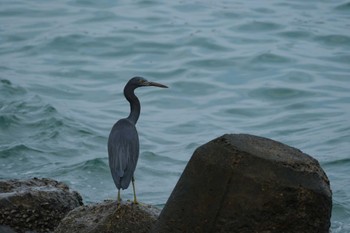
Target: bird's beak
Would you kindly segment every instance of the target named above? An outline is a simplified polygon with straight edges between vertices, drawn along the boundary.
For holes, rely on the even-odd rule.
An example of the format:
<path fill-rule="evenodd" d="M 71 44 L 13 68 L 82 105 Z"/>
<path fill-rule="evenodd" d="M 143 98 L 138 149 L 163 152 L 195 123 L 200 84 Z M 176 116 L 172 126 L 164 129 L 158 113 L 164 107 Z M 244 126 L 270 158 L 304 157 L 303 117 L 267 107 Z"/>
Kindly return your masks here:
<path fill-rule="evenodd" d="M 147 86 L 154 86 L 164 88 L 168 88 L 168 87 L 162 84 L 154 82 L 149 82 L 148 81 Z"/>

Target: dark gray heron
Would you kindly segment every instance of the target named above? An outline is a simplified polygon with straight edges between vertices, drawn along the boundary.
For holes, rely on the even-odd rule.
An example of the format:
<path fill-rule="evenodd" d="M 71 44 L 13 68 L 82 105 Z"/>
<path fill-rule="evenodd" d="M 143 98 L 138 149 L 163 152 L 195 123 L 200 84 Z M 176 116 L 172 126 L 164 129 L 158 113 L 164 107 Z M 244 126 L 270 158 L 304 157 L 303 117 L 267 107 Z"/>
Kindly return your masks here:
<path fill-rule="evenodd" d="M 134 203 L 137 204 L 134 180 L 134 173 L 137 163 L 139 155 L 139 140 L 137 131 L 135 126 L 139 117 L 141 108 L 139 100 L 134 93 L 134 90 L 139 87 L 148 86 L 152 86 L 164 88 L 168 87 L 158 83 L 148 81 L 141 77 L 135 77 L 130 79 L 124 88 L 124 95 L 130 104 L 130 113 L 128 117 L 121 119 L 115 123 L 111 130 L 108 141 L 109 164 L 112 176 L 115 184 L 118 190 L 118 204 L 121 200 L 120 195 L 120 189 L 128 189 L 131 180 L 132 183 L 134 196 Z"/>

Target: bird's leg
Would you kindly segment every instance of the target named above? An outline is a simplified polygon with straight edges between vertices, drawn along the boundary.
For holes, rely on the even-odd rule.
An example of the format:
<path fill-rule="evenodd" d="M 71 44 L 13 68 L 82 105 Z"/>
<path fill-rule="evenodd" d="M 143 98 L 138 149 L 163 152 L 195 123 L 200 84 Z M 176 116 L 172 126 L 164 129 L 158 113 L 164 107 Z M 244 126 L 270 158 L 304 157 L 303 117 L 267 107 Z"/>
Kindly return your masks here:
<path fill-rule="evenodd" d="M 132 182 L 134 197 L 134 204 L 138 204 L 136 196 L 135 187 L 134 183 L 135 181 L 134 176 L 132 176 Z"/>
<path fill-rule="evenodd" d="M 117 200 L 118 206 L 121 202 L 120 189 L 118 189 L 118 193 Z"/>

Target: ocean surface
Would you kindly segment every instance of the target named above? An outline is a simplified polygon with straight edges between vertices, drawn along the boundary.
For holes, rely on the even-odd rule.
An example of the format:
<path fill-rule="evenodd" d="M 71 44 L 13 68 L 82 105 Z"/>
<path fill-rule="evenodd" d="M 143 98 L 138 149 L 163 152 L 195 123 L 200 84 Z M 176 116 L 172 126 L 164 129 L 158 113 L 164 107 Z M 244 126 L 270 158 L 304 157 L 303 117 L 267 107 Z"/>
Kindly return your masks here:
<path fill-rule="evenodd" d="M 285 0 L 259 1 L 196 1 L 120 0 L 67 0 L 57 1 L 35 0 L 0 0 L 0 179 L 40 177 L 49 177 L 65 182 L 73 189 L 81 193 L 86 204 L 116 197 L 116 190 L 109 171 L 107 155 L 107 140 L 112 124 L 129 114 L 129 106 L 122 93 L 125 83 L 132 77 L 137 75 L 169 86 L 169 89 L 141 88 L 136 91 L 141 101 L 142 111 L 137 127 L 139 132 L 141 152 L 135 176 L 139 201 L 163 207 L 193 152 L 199 146 L 226 133 L 247 133 L 270 138 L 300 149 L 318 160 L 330 179 L 333 195 L 332 232 L 341 233 L 350 232 L 350 2 L 346 0 L 322 1 L 289 1 Z M 132 199 L 132 187 L 121 193 L 124 199 Z"/>

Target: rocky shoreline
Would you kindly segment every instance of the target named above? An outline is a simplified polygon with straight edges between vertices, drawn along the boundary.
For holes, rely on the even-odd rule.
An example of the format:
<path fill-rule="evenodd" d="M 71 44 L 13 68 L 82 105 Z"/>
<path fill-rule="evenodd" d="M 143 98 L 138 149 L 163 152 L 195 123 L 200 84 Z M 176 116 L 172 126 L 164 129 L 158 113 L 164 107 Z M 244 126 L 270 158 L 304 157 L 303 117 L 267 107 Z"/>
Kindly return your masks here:
<path fill-rule="evenodd" d="M 68 233 L 66 232 L 77 233 L 87 232 L 91 233 L 114 232 L 143 233 L 150 232 L 152 227 L 155 223 L 159 215 L 160 210 L 150 205 L 142 204 L 138 204 L 136 205 L 131 202 L 123 202 L 118 205 L 116 201 L 104 201 L 104 202 L 91 205 L 78 207 L 69 213 L 62 221 L 56 229 L 54 233 Z"/>
<path fill-rule="evenodd" d="M 15 232 L 20 232 L 20 233 L 28 231 L 41 232 L 49 232 L 53 231 L 68 212 L 83 204 L 81 195 L 74 191 L 70 191 L 69 187 L 65 184 L 51 179 L 43 178 L 33 178 L 26 180 L 0 180 L 0 227 L 10 232 L 10 229 Z"/>
<path fill-rule="evenodd" d="M 0 233 L 36 233 L 53 232 L 58 233 L 91 232 L 89 233 L 112 232 L 133 232 L 138 233 L 149 232 L 159 216 L 160 210 L 150 205 L 142 204 L 135 205 L 131 202 L 123 202 L 118 205 L 116 201 L 108 200 L 103 202 L 90 205 L 83 205 L 81 194 L 70 190 L 66 184 L 51 179 L 43 178 L 33 178 L 28 180 L 0 180 Z"/>
<path fill-rule="evenodd" d="M 329 232 L 332 206 L 332 195 L 328 178 L 316 160 L 301 151 L 270 139 L 244 134 L 228 134 L 211 141 L 196 150 L 162 211 L 149 205 L 144 204 L 134 205 L 130 202 L 124 202 L 118 206 L 114 200 L 85 206 L 79 193 L 70 190 L 65 183 L 45 178 L 34 178 L 26 180 L 0 180 L 0 233 L 32 233 L 53 232 L 57 233 L 110 232 L 151 232 L 155 233 L 170 232 L 303 232 Z"/>

